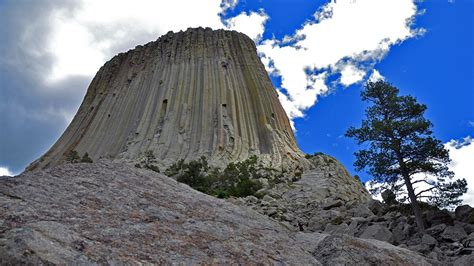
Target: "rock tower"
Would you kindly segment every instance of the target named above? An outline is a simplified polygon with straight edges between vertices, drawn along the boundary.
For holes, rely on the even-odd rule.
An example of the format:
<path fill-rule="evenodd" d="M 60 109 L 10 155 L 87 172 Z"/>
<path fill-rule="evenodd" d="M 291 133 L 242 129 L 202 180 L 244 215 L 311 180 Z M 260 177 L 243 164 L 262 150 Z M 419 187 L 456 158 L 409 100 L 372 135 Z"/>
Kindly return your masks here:
<path fill-rule="evenodd" d="M 73 120 L 61 137 L 48 152 L 29 166 L 28 170 L 48 168 L 62 163 L 67 153 L 74 149 L 81 155 L 87 152 L 92 159 L 106 158 L 122 161 L 135 161 L 140 159 L 146 151 L 151 149 L 161 164 L 168 165 L 179 159 L 192 160 L 205 155 L 212 165 L 222 166 L 231 161 L 243 160 L 252 155 L 257 155 L 274 166 L 300 161 L 306 163 L 297 145 L 289 121 L 266 71 L 257 54 L 254 42 L 244 34 L 232 31 L 197 28 L 161 36 L 158 40 L 117 55 L 100 68 L 90 85 L 83 101 Z"/>

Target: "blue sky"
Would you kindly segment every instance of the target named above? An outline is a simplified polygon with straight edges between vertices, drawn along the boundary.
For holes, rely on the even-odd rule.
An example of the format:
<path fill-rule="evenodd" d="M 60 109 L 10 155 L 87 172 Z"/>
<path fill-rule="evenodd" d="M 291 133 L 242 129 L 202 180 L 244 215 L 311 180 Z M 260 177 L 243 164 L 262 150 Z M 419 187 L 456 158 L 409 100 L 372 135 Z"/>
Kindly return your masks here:
<path fill-rule="evenodd" d="M 468 0 L 312 0 L 242 0 L 164 1 L 140 0 L 134 1 L 118 0 L 24 1 L 0 0 L 0 34 L 2 38 L 0 48 L 0 173 L 16 174 L 22 171 L 26 165 L 44 153 L 57 139 L 75 114 L 90 81 L 100 66 L 115 54 L 156 39 L 170 30 L 176 31 L 198 26 L 233 29 L 246 33 L 256 42 L 259 53 L 279 93 L 282 103 L 294 124 L 297 140 L 302 150 L 307 153 L 322 152 L 332 155 L 342 162 L 352 174 L 359 174 L 365 182 L 371 177 L 364 173 L 357 173 L 353 170 L 354 152 L 358 148 L 353 141 L 342 136 L 349 126 L 357 126 L 363 118 L 364 105 L 358 96 L 364 83 L 371 77 L 381 76 L 399 88 L 402 94 L 410 94 L 429 107 L 426 115 L 434 124 L 434 133 L 449 148 L 454 161 L 453 168 L 457 174 L 474 182 L 472 163 L 474 156 L 473 142 L 474 132 L 474 20 L 474 1 Z M 474 203 L 474 185 L 471 197 Z"/>

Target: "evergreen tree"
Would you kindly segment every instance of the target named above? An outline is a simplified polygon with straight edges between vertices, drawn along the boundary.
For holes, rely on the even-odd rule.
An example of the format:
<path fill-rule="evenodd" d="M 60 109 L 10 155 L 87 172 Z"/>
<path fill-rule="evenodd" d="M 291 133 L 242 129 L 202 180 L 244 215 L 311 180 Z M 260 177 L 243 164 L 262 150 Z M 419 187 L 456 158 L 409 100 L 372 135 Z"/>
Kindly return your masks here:
<path fill-rule="evenodd" d="M 455 174 L 447 169 L 450 160 L 448 151 L 444 147 L 441 141 L 432 136 L 432 123 L 423 116 L 427 106 L 418 103 L 413 96 L 399 96 L 399 90 L 387 82 L 378 81 L 376 82 L 368 82 L 361 94 L 362 100 L 369 102 L 370 106 L 366 110 L 366 119 L 362 121 L 361 128 L 350 127 L 345 136 L 355 138 L 359 144 L 366 144 L 367 148 L 356 152 L 356 161 L 354 165 L 358 171 L 366 168 L 373 177 L 373 182 L 380 183 L 390 187 L 396 193 L 400 193 L 405 186 L 420 232 L 425 230 L 418 201 L 422 199 L 441 207 L 447 207 L 461 203 L 459 197 L 467 191 L 465 179 L 450 181 Z"/>

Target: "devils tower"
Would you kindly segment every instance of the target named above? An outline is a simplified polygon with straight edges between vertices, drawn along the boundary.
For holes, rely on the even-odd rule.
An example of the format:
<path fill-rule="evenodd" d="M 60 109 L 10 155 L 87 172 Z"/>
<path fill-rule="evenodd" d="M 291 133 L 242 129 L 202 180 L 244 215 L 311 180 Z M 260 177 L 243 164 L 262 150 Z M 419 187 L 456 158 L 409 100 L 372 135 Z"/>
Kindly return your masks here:
<path fill-rule="evenodd" d="M 289 164 L 302 158 L 303 153 L 298 148 L 288 119 L 279 101 L 278 96 L 258 56 L 254 42 L 244 34 L 232 31 L 197 28 L 161 36 L 158 40 L 117 55 L 101 67 L 92 81 L 81 105 L 72 122 L 60 138 L 48 152 L 29 166 L 29 170 L 47 168 L 63 163 L 66 153 L 74 150 L 81 154 L 87 152 L 93 159 L 106 158 L 116 160 L 133 161 L 143 156 L 145 151 L 151 150 L 162 164 L 169 164 L 179 159 L 192 160 L 205 155 L 213 165 L 224 165 L 229 162 L 243 160 L 252 155 L 257 155 L 273 165 Z"/>
<path fill-rule="evenodd" d="M 262 264 L 319 265 L 352 264 L 428 265 L 424 258 L 412 252 L 380 242 L 354 238 L 354 233 L 372 238 L 386 237 L 385 241 L 391 241 L 390 231 L 385 227 L 399 221 L 401 217 L 374 210 L 388 209 L 373 201 L 361 182 L 351 176 L 337 160 L 321 153 L 306 157 L 298 148 L 288 119 L 263 65 L 259 60 L 254 42 L 243 34 L 232 31 L 197 28 L 177 33 L 169 33 L 152 42 L 116 56 L 102 66 L 92 81 L 74 119 L 60 138 L 47 153 L 30 165 L 25 173 L 13 178 L 0 176 L 0 264 L 196 264 Z M 254 193 L 219 199 L 195 190 L 167 170 L 164 175 L 154 169 L 141 167 L 140 163 L 151 150 L 160 166 L 168 166 L 180 159 L 191 161 L 204 156 L 215 166 L 225 166 L 229 163 L 244 160 L 255 154 L 266 164 L 258 168 L 272 174 L 258 175 L 251 183 L 249 173 L 260 170 L 231 171 L 225 175 L 233 189 L 240 184 L 261 184 Z M 71 151 L 90 155 L 94 163 L 67 163 Z M 216 176 L 200 173 L 195 176 L 216 180 Z"/>

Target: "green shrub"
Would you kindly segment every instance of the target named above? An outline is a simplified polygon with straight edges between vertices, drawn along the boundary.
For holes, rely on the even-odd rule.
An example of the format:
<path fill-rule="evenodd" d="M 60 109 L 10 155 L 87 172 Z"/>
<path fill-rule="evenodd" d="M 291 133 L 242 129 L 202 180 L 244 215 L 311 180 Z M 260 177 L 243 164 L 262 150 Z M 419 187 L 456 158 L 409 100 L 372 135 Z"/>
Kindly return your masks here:
<path fill-rule="evenodd" d="M 80 162 L 85 163 L 93 163 L 93 161 L 89 156 L 87 152 L 82 156 L 82 157 L 80 161 Z"/>
<path fill-rule="evenodd" d="M 80 162 L 80 158 L 78 152 L 76 150 L 73 150 L 69 151 L 66 155 L 66 162 L 71 163 L 76 163 Z"/>
<path fill-rule="evenodd" d="M 229 193 L 230 196 L 239 197 L 245 197 L 256 194 L 258 190 L 262 188 L 262 184 L 259 181 L 246 178 L 247 179 L 241 179 L 236 185 L 231 187 Z"/>
<path fill-rule="evenodd" d="M 263 198 L 263 194 L 256 192 L 264 186 L 257 180 L 260 178 L 274 179 L 278 172 L 276 169 L 266 168 L 261 164 L 256 156 L 253 156 L 248 159 L 237 163 L 229 163 L 222 171 L 218 168 L 211 168 L 208 163 L 205 157 L 201 157 L 199 160 L 191 161 L 185 164 L 184 160 L 180 160 L 170 166 L 165 172 L 166 176 L 175 177 L 178 182 L 184 183 L 199 191 L 219 198 L 238 197 L 244 197 L 252 195 Z"/>
<path fill-rule="evenodd" d="M 144 168 L 160 173 L 160 170 L 158 166 L 156 165 L 157 161 L 155 156 L 152 150 L 148 150 L 144 152 L 144 157 L 141 163 L 139 163 L 135 164 L 135 167 L 140 168 Z"/>

